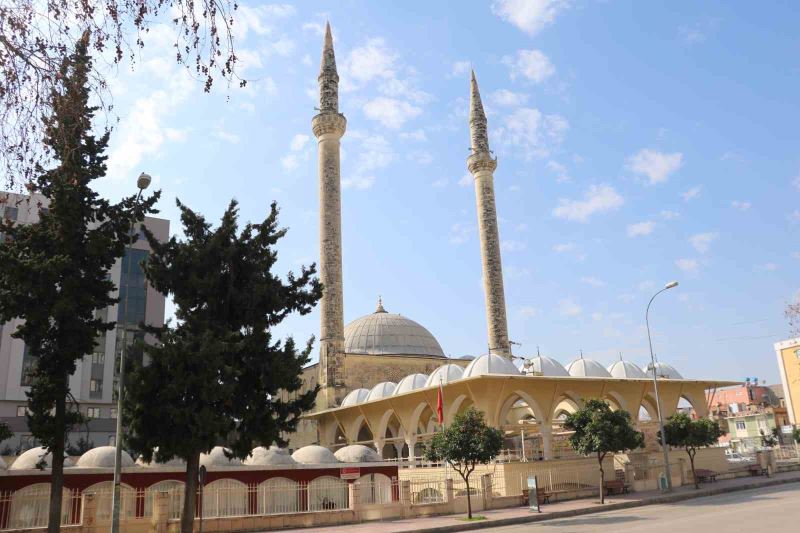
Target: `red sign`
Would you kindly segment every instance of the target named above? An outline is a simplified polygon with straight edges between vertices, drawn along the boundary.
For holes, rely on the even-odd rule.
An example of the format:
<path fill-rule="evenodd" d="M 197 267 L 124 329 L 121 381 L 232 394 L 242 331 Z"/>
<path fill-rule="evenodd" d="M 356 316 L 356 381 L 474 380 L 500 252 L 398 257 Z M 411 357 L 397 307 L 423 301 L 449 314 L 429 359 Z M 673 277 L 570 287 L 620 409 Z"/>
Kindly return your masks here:
<path fill-rule="evenodd" d="M 340 478 L 344 480 L 358 479 L 360 476 L 360 467 L 345 467 L 340 469 Z"/>

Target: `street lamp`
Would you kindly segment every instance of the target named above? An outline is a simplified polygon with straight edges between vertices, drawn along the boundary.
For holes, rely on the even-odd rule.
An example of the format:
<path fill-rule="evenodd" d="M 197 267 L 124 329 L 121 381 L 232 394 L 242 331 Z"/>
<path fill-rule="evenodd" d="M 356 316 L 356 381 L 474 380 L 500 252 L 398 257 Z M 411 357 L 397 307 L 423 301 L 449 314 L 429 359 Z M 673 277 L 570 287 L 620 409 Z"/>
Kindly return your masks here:
<path fill-rule="evenodd" d="M 672 484 L 669 464 L 668 447 L 665 441 L 665 432 L 661 406 L 658 389 L 656 367 L 649 325 L 649 308 L 656 296 L 665 291 L 678 286 L 678 281 L 673 281 L 666 284 L 664 288 L 655 293 L 648 303 L 646 311 L 646 322 L 651 359 L 651 365 L 659 426 L 661 434 L 662 446 L 664 461 L 665 474 L 667 482 L 667 491 L 672 491 Z"/>
<path fill-rule="evenodd" d="M 132 218 L 128 235 L 130 239 L 126 247 L 126 254 L 128 258 L 125 279 L 125 285 L 126 289 L 123 304 L 125 323 L 123 323 L 122 344 L 120 355 L 118 387 L 117 392 L 117 409 L 115 443 L 115 458 L 113 484 L 112 511 L 112 533 L 119 533 L 121 486 L 122 422 L 125 359 L 127 350 L 127 338 L 128 306 L 130 284 L 131 264 L 133 260 L 131 253 L 132 248 L 135 219 Z M 143 191 L 149 186 L 152 180 L 151 176 L 142 171 L 137 180 L 138 193 L 136 199 L 136 205 L 140 201 Z"/>

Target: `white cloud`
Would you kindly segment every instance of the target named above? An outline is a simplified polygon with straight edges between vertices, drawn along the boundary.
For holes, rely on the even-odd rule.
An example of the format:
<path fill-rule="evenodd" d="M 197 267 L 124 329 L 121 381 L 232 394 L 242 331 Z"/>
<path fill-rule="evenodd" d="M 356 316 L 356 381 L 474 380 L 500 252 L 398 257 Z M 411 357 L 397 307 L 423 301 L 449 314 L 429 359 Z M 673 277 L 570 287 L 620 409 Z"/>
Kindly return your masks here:
<path fill-rule="evenodd" d="M 473 185 L 474 179 L 472 175 L 466 172 L 458 182 L 458 185 L 464 187 L 468 187 Z"/>
<path fill-rule="evenodd" d="M 678 170 L 683 164 L 683 157 L 682 153 L 666 153 L 660 152 L 650 149 L 643 149 L 628 158 L 627 163 L 627 167 L 633 172 L 647 177 L 650 185 L 666 182 L 671 174 Z"/>
<path fill-rule="evenodd" d="M 449 239 L 452 244 L 461 244 L 469 240 L 471 236 L 476 229 L 472 226 L 456 223 L 451 226 L 450 235 L 450 239 Z"/>
<path fill-rule="evenodd" d="M 718 238 L 718 234 L 713 232 L 706 232 L 693 235 L 689 238 L 690 244 L 700 253 L 706 253 L 709 249 L 712 242 Z"/>
<path fill-rule="evenodd" d="M 516 107 L 526 104 L 529 99 L 529 95 L 521 93 L 516 93 L 506 89 L 499 89 L 489 94 L 489 101 L 497 106 Z"/>
<path fill-rule="evenodd" d="M 546 165 L 549 170 L 553 171 L 556 175 L 556 182 L 561 183 L 571 181 L 571 178 L 565 166 L 555 161 L 551 160 L 552 161 L 548 161 Z"/>
<path fill-rule="evenodd" d="M 553 250 L 557 253 L 563 253 L 572 251 L 576 248 L 574 243 L 560 243 L 553 246 Z"/>
<path fill-rule="evenodd" d="M 290 150 L 295 151 L 300 151 L 306 146 L 310 139 L 309 135 L 301 134 L 296 134 L 292 139 L 290 143 Z"/>
<path fill-rule="evenodd" d="M 558 312 L 561 316 L 566 317 L 575 317 L 581 315 L 583 311 L 582 307 L 571 299 L 561 299 L 558 304 Z"/>
<path fill-rule="evenodd" d="M 800 251 L 796 252 L 794 252 L 790 255 L 795 259 L 800 260 Z"/>
<path fill-rule="evenodd" d="M 624 199 L 609 185 L 604 184 L 600 185 L 593 185 L 585 192 L 582 200 L 576 200 L 561 198 L 558 201 L 558 206 L 551 211 L 555 217 L 567 220 L 581 222 L 587 222 L 592 215 L 616 210 L 624 204 Z"/>
<path fill-rule="evenodd" d="M 792 223 L 796 223 L 800 222 L 800 210 L 796 209 L 794 211 L 787 216 L 788 220 Z"/>
<path fill-rule="evenodd" d="M 695 273 L 698 269 L 699 265 L 696 259 L 683 258 L 676 260 L 675 265 L 681 270 L 688 273 Z"/>
<path fill-rule="evenodd" d="M 655 222 L 651 221 L 645 221 L 633 224 L 627 226 L 627 235 L 630 237 L 644 236 L 652 233 L 655 227 Z"/>
<path fill-rule="evenodd" d="M 342 179 L 342 187 L 346 189 L 350 188 L 354 188 L 360 190 L 365 190 L 370 188 L 374 185 L 375 179 L 374 175 L 357 175 L 352 178 Z"/>
<path fill-rule="evenodd" d="M 453 63 L 451 69 L 450 76 L 453 77 L 461 76 L 465 74 L 469 71 L 470 67 L 470 61 L 457 61 Z"/>
<path fill-rule="evenodd" d="M 520 279 L 526 277 L 530 275 L 530 269 L 523 267 L 517 267 L 513 265 L 503 265 L 503 273 L 506 278 L 511 280 L 514 279 Z"/>
<path fill-rule="evenodd" d="M 238 40 L 244 40 L 251 31 L 258 35 L 268 35 L 272 33 L 274 29 L 272 25 L 276 19 L 280 19 L 289 18 L 297 12 L 293 6 L 286 4 L 268 4 L 253 7 L 245 5 L 239 5 L 233 15 L 236 34 Z"/>
<path fill-rule="evenodd" d="M 369 189 L 375 182 L 375 171 L 385 168 L 397 158 L 390 143 L 381 135 L 369 135 L 359 131 L 351 131 L 350 140 L 359 141 L 359 146 L 354 151 L 357 155 L 353 168 L 344 174 L 346 177 L 342 179 L 342 188 Z"/>
<path fill-rule="evenodd" d="M 323 24 L 318 22 L 307 22 L 302 25 L 302 30 L 309 32 L 314 33 L 320 36 L 324 36 L 325 32 L 325 28 Z"/>
<path fill-rule="evenodd" d="M 651 280 L 647 280 L 639 283 L 637 287 L 639 291 L 648 292 L 652 291 L 656 286 L 655 282 Z"/>
<path fill-rule="evenodd" d="M 399 133 L 399 137 L 406 140 L 410 140 L 418 142 L 422 142 L 427 141 L 427 136 L 425 130 L 421 129 L 417 129 L 412 131 Z"/>
<path fill-rule="evenodd" d="M 299 165 L 298 159 L 296 154 L 291 153 L 281 158 L 281 163 L 284 169 L 291 171 L 296 169 Z"/>
<path fill-rule="evenodd" d="M 287 57 L 291 55 L 295 48 L 295 42 L 285 36 L 282 36 L 279 40 L 269 43 L 269 44 L 266 50 L 267 54 L 275 54 L 282 57 Z"/>
<path fill-rule="evenodd" d="M 604 315 L 600 312 L 593 312 L 591 315 L 592 320 L 595 321 L 602 321 L 604 317 Z"/>
<path fill-rule="evenodd" d="M 526 244 L 523 242 L 512 240 L 503 240 L 500 247 L 502 251 L 509 252 L 516 252 L 524 250 L 526 248 Z"/>
<path fill-rule="evenodd" d="M 569 0 L 497 0 L 492 3 L 491 9 L 494 14 L 532 36 L 547 26 L 553 23 L 557 15 L 569 6 Z"/>
<path fill-rule="evenodd" d="M 764 264 L 758 265 L 756 265 L 755 270 L 760 271 L 772 272 L 777 270 L 779 269 L 779 265 L 774 263 L 769 262 Z"/>
<path fill-rule="evenodd" d="M 439 188 L 445 187 L 449 182 L 450 181 L 446 178 L 443 178 L 436 180 L 430 184 L 432 187 Z"/>
<path fill-rule="evenodd" d="M 313 63 L 310 54 L 306 54 L 302 56 L 301 62 L 306 66 L 312 66 Z"/>
<path fill-rule="evenodd" d="M 798 174 L 792 181 L 792 185 L 797 189 L 800 190 L 800 174 Z"/>
<path fill-rule="evenodd" d="M 555 68 L 545 54 L 539 50 L 533 49 L 531 50 L 518 50 L 516 56 L 517 57 L 507 56 L 502 57 L 502 63 L 509 67 L 510 71 L 510 78 L 514 80 L 521 76 L 537 84 L 542 82 L 555 73 Z"/>
<path fill-rule="evenodd" d="M 697 198 L 700 196 L 702 190 L 702 186 L 694 186 L 681 194 L 682 199 L 687 202 Z"/>
<path fill-rule="evenodd" d="M 606 282 L 600 280 L 595 277 L 591 276 L 585 276 L 580 278 L 581 283 L 583 283 L 595 287 L 601 287 L 606 286 Z"/>
<path fill-rule="evenodd" d="M 519 308 L 519 314 L 524 318 L 533 318 L 537 317 L 541 315 L 541 310 L 535 307 L 529 306 L 523 306 Z"/>
<path fill-rule="evenodd" d="M 680 213 L 679 213 L 675 211 L 668 210 L 664 210 L 660 212 L 660 214 L 661 218 L 665 220 L 672 220 L 676 219 L 680 217 Z"/>
<path fill-rule="evenodd" d="M 363 109 L 366 117 L 379 122 L 386 127 L 392 129 L 397 129 L 403 126 L 406 121 L 419 115 L 422 111 L 419 107 L 415 107 L 407 102 L 392 98 L 382 97 L 376 97 L 365 104 Z"/>
<path fill-rule="evenodd" d="M 529 160 L 535 157 L 545 157 L 549 155 L 551 148 L 560 144 L 569 126 L 565 118 L 557 114 L 543 115 L 537 108 L 518 108 L 505 117 L 503 125 L 491 134 L 502 145 L 510 149 L 516 149 L 525 160 Z"/>
<path fill-rule="evenodd" d="M 415 151 L 408 154 L 408 159 L 414 162 L 419 165 L 423 166 L 428 165 L 433 162 L 434 158 L 430 152 L 424 151 Z"/>
<path fill-rule="evenodd" d="M 364 46 L 355 48 L 350 52 L 342 66 L 343 76 L 351 79 L 360 84 L 366 83 L 374 79 L 389 79 L 395 77 L 397 54 L 387 48 L 383 39 L 374 38 L 368 40 Z"/>
<path fill-rule="evenodd" d="M 741 211 L 746 211 L 750 209 L 752 204 L 748 201 L 740 201 L 734 200 L 736 201 L 732 201 L 731 206 L 735 209 L 737 209 Z"/>

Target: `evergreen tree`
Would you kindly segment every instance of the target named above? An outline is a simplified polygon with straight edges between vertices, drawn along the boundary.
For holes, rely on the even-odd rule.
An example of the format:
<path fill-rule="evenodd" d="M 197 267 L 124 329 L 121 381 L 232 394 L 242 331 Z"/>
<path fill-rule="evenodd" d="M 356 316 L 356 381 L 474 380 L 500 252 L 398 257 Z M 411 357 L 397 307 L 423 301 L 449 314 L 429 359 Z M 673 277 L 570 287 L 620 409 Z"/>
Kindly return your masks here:
<path fill-rule="evenodd" d="M 5 422 L 0 421 L 0 444 L 4 441 L 13 437 L 13 433 Z"/>
<path fill-rule="evenodd" d="M 699 489 L 694 460 L 698 448 L 711 446 L 716 443 L 721 436 L 725 434 L 721 429 L 718 423 L 706 418 L 695 420 L 685 413 L 676 413 L 669 417 L 664 425 L 667 446 L 680 447 L 685 449 L 689 457 L 695 488 Z M 660 430 L 657 434 L 659 442 L 663 442 Z"/>
<path fill-rule="evenodd" d="M 78 406 L 69 389 L 69 376 L 75 372 L 77 361 L 93 351 L 97 337 L 115 326 L 96 315 L 96 311 L 117 302 L 110 295 L 116 288 L 107 275 L 117 259 L 123 256 L 126 244 L 130 242 L 129 227 L 133 219 L 139 220 L 152 209 L 158 194 L 137 205 L 134 196 L 114 205 L 101 198 L 90 186 L 92 181 L 105 176 L 108 130 L 96 138 L 92 131 L 92 121 L 96 108 L 89 105 L 88 74 L 92 66 L 88 51 L 89 34 L 84 34 L 71 54 L 62 61 L 57 89 L 51 94 L 53 115 L 45 119 L 45 145 L 59 165 L 41 173 L 31 182 L 30 191 L 44 196 L 47 209 L 41 210 L 39 222 L 29 225 L 0 224 L 0 230 L 6 234 L 6 241 L 0 247 L 0 323 L 16 319 L 25 320 L 12 335 L 24 341 L 29 353 L 37 362 L 30 371 L 31 387 L 28 393 L 28 426 L 32 435 L 53 454 L 48 531 L 55 532 L 60 528 L 65 440 L 70 429 L 83 421 Z"/>
<path fill-rule="evenodd" d="M 452 424 L 441 432 L 434 435 L 425 451 L 425 458 L 432 461 L 446 461 L 457 471 L 464 481 L 467 489 L 468 513 L 468 519 L 472 519 L 471 496 L 470 492 L 469 477 L 478 464 L 486 464 L 497 456 L 501 449 L 503 440 L 502 434 L 498 429 L 487 426 L 484 420 L 484 414 L 470 407 L 467 411 L 456 416 Z"/>
<path fill-rule="evenodd" d="M 158 344 L 145 347 L 150 363 L 132 370 L 124 411 L 130 432 L 127 443 L 146 460 L 166 461 L 176 456 L 187 461 L 181 532 L 192 532 L 200 454 L 224 443 L 235 457 L 246 458 L 255 445 L 286 444 L 281 435 L 295 430 L 301 414 L 313 407 L 317 388 L 301 393 L 301 371 L 311 352 L 313 338 L 300 350 L 291 338 L 275 341 L 270 330 L 291 313 L 307 314 L 321 297 L 322 288 L 315 275 L 315 265 L 303 270 L 298 278 L 290 272 L 284 281 L 271 272 L 277 259 L 276 244 L 287 232 L 277 226 L 278 207 L 273 203 L 268 217 L 260 224 L 248 224 L 239 233 L 237 203 L 233 200 L 215 230 L 203 217 L 178 202 L 185 239 L 158 243 L 146 232 L 153 251 L 145 268 L 146 277 L 156 289 L 175 299 L 177 324 L 148 330 L 158 338 Z"/>
<path fill-rule="evenodd" d="M 620 409 L 615 411 L 604 401 L 599 399 L 588 399 L 580 410 L 568 415 L 564 424 L 564 428 L 575 432 L 570 437 L 570 445 L 579 453 L 587 456 L 595 454 L 598 461 L 600 477 L 600 503 L 603 504 L 605 494 L 603 461 L 608 453 L 619 452 L 644 447 L 644 437 L 642 433 L 634 429 L 629 412 Z"/>

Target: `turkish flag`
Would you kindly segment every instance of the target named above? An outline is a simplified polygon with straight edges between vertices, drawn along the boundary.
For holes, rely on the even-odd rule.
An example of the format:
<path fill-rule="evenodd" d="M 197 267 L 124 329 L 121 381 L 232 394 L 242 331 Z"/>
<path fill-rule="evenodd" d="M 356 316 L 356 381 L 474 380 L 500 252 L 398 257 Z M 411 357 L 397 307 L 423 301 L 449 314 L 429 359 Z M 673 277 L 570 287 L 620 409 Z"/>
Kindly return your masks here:
<path fill-rule="evenodd" d="M 440 425 L 443 424 L 443 391 L 441 381 L 438 388 L 437 401 L 437 408 L 438 422 Z"/>

